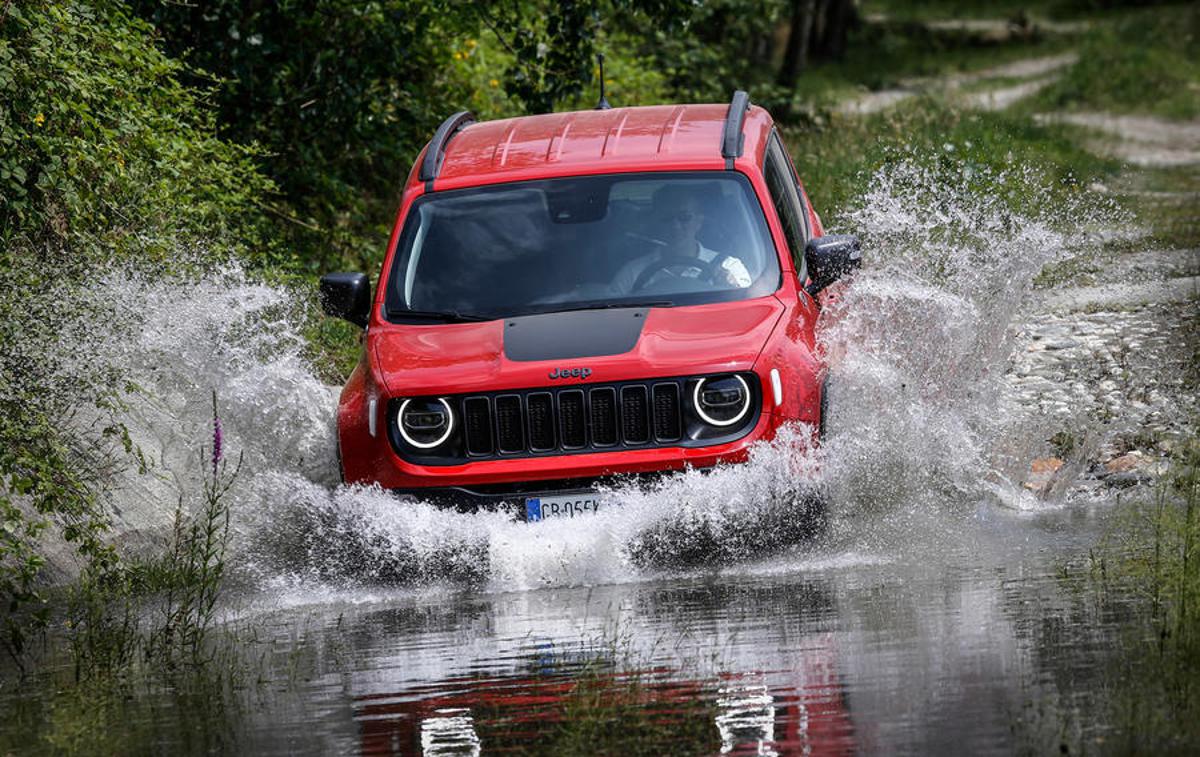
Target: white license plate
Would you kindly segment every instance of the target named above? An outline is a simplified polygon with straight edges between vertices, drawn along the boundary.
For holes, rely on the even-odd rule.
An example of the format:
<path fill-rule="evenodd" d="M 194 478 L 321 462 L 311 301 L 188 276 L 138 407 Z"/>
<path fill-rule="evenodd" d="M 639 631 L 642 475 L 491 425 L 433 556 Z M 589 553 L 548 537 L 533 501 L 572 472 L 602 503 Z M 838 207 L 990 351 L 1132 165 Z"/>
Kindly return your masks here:
<path fill-rule="evenodd" d="M 595 514 L 602 504 L 599 495 L 594 493 L 581 493 L 577 494 L 553 495 L 534 497 L 529 497 L 525 499 L 526 522 L 536 522 L 550 519 L 567 518 Z"/>

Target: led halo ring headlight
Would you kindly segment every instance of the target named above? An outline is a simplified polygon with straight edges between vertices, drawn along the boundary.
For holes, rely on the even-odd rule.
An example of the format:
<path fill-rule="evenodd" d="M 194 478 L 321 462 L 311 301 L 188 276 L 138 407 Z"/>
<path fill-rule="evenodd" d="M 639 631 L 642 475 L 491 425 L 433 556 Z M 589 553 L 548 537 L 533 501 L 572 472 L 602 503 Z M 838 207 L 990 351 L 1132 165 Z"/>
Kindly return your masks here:
<path fill-rule="evenodd" d="M 450 437 L 454 426 L 454 416 L 449 404 L 443 397 L 436 400 L 445 408 L 445 431 L 434 441 L 420 441 L 414 438 L 405 427 L 405 414 L 412 400 L 407 398 L 401 403 L 396 416 L 396 426 L 401 436 L 405 442 L 418 449 L 432 449 L 441 445 Z M 436 426 L 430 426 L 430 430 L 436 429 Z"/>
<path fill-rule="evenodd" d="M 740 384 L 741 402 L 741 407 L 737 414 L 731 418 L 720 420 L 711 416 L 705 409 L 702 399 L 702 389 L 711 377 L 704 378 L 697 382 L 693 394 L 693 407 L 703 421 L 713 426 L 724 427 L 733 425 L 740 421 L 750 409 L 751 399 L 749 388 L 746 382 L 740 375 L 735 374 L 731 376 L 723 376 L 715 379 L 719 381 L 735 380 Z"/>

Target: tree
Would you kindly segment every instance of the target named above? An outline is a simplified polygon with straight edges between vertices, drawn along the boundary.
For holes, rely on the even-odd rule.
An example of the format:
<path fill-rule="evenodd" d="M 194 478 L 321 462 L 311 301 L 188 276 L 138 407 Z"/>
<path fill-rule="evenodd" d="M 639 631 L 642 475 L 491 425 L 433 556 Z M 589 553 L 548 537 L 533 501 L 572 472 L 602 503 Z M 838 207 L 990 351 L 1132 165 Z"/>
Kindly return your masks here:
<path fill-rule="evenodd" d="M 849 33 L 859 21 L 856 0 L 791 0 L 788 40 L 783 58 L 776 80 L 779 85 L 789 89 L 795 86 L 801 72 L 808 63 L 840 58 L 845 52 Z"/>
<path fill-rule="evenodd" d="M 263 169 L 280 185 L 285 203 L 272 205 L 277 217 L 286 218 L 292 244 L 300 249 L 303 262 L 312 269 L 326 268 L 350 258 L 365 265 L 378 259 L 385 234 L 364 233 L 362 226 L 384 222 L 404 175 L 451 102 L 465 99 L 464 85 L 450 75 L 455 42 L 477 33 L 478 23 L 468 12 L 448 12 L 445 4 L 431 0 L 211 0 L 200 4 L 134 0 L 135 11 L 155 24 L 167 53 L 185 59 L 192 67 L 191 84 L 211 88 L 222 136 L 243 144 L 257 143 L 264 148 Z"/>

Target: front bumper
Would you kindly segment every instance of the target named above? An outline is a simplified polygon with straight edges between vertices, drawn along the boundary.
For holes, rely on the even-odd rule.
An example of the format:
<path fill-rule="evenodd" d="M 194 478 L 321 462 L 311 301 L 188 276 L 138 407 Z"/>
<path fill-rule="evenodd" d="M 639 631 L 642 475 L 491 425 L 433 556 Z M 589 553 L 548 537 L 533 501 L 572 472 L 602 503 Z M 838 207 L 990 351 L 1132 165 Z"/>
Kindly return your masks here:
<path fill-rule="evenodd" d="M 647 487 L 662 479 L 667 474 L 655 472 L 647 474 L 518 482 L 506 484 L 411 488 L 392 489 L 392 493 L 403 499 L 410 499 L 461 512 L 503 512 L 518 520 L 526 520 L 525 502 L 528 498 L 571 495 L 582 497 L 594 496 L 601 488 L 632 485 Z"/>

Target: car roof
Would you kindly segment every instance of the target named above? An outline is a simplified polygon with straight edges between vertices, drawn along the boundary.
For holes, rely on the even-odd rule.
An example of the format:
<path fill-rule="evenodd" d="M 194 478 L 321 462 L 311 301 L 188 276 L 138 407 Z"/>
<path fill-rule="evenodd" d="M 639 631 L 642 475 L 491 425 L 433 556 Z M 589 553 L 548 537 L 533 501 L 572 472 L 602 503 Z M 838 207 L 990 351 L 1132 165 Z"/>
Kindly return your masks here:
<path fill-rule="evenodd" d="M 434 184 L 436 190 L 557 176 L 653 170 L 721 169 L 727 166 L 720 150 L 729 103 L 632 107 L 556 113 L 473 123 L 462 128 L 445 145 L 445 156 Z M 760 107 L 750 106 L 743 125 L 744 147 L 741 159 L 759 164 L 773 123 L 768 113 Z M 425 152 L 421 154 L 409 179 L 409 189 L 420 185 L 417 169 Z"/>

